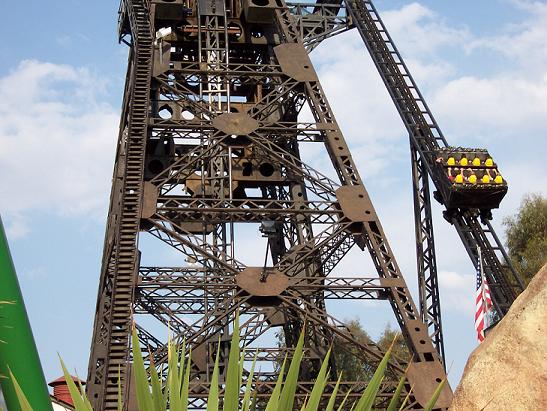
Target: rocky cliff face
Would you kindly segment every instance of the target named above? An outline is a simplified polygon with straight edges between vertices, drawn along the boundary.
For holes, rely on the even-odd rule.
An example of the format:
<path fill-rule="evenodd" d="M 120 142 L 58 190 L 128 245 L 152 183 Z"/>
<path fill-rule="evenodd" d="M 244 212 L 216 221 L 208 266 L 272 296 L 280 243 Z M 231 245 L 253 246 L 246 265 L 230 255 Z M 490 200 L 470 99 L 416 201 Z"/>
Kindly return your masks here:
<path fill-rule="evenodd" d="M 547 410 L 547 263 L 535 277 L 524 292 L 518 297 L 505 317 L 487 336 L 483 343 L 472 353 L 466 365 L 462 379 L 456 390 L 450 411 L 528 411 Z"/>

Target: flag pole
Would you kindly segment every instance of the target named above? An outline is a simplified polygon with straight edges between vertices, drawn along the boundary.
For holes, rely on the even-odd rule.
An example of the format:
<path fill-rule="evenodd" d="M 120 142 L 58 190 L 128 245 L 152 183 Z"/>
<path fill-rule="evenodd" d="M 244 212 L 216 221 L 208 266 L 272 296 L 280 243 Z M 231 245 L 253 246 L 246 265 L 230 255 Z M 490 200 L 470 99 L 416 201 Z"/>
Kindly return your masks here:
<path fill-rule="evenodd" d="M 484 328 L 487 328 L 487 313 L 485 304 L 484 287 L 484 273 L 482 257 L 482 251 L 479 245 L 477 243 L 478 263 L 479 270 L 481 282 L 480 284 L 481 290 L 481 302 L 484 308 Z"/>
<path fill-rule="evenodd" d="M 491 312 L 492 306 L 488 302 L 491 297 L 489 296 L 489 292 L 487 292 L 487 280 L 484 271 L 482 256 L 482 251 L 478 245 L 478 250 L 480 263 L 481 283 L 481 291 L 482 299 L 484 306 L 485 328 L 488 328 L 492 323 L 492 310 Z"/>

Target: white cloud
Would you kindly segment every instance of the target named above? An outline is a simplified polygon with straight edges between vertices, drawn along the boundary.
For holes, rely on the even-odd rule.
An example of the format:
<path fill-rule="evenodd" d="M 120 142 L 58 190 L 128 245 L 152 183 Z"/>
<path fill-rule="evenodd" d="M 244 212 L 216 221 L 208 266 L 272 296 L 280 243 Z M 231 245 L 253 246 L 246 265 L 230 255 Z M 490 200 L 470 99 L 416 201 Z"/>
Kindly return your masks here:
<path fill-rule="evenodd" d="M 490 78 L 462 77 L 453 80 L 434 92 L 431 99 L 432 103 L 448 128 L 453 132 L 464 137 L 471 137 L 490 140 L 508 139 L 515 143 L 514 138 L 529 140 L 535 134 L 544 132 L 547 128 L 547 78 L 536 80 L 528 80 L 517 74 L 508 74 L 504 73 Z"/>
<path fill-rule="evenodd" d="M 21 277 L 26 277 L 30 279 L 34 280 L 47 277 L 47 270 L 43 267 L 34 267 L 24 271 L 21 273 Z"/>
<path fill-rule="evenodd" d="M 505 27 L 502 34 L 488 37 L 475 39 L 468 44 L 467 51 L 484 50 L 490 50 L 502 54 L 518 65 L 525 71 L 530 74 L 544 74 L 545 67 L 547 64 L 547 4 L 542 1 L 516 0 L 509 0 L 515 7 L 529 14 L 529 18 L 517 24 L 513 23 Z"/>
<path fill-rule="evenodd" d="M 441 297 L 441 304 L 442 310 L 457 311 L 467 314 L 473 313 L 475 308 L 474 302 L 475 286 L 475 279 L 473 274 L 462 274 L 451 271 L 439 271 L 439 282 Z"/>
<path fill-rule="evenodd" d="M 312 54 L 312 58 L 317 67 L 322 85 L 339 122 L 349 141 L 358 144 L 367 144 L 376 139 L 387 138 L 394 139 L 402 130 L 402 126 L 398 122 L 396 127 L 386 128 L 385 124 L 394 123 L 397 119 L 397 114 L 389 99 L 389 95 L 365 50 L 361 40 L 356 31 L 352 31 L 339 36 L 326 42 Z"/>
<path fill-rule="evenodd" d="M 386 11 L 380 14 L 390 34 L 394 39 L 400 52 L 406 55 L 406 51 L 411 51 L 412 55 L 419 56 L 426 56 L 430 57 L 438 52 L 440 48 L 452 47 L 456 47 L 466 43 L 471 36 L 467 28 L 463 27 L 459 28 L 447 25 L 443 18 L 432 10 L 417 2 L 414 2 L 404 6 L 400 9 Z"/>
<path fill-rule="evenodd" d="M 13 236 L 25 235 L 25 213 L 32 211 L 69 215 L 95 215 L 104 210 L 109 187 L 117 130 L 118 114 L 112 107 L 100 101 L 106 91 L 106 83 L 97 76 L 85 69 L 34 61 L 23 61 L 11 73 L 0 79 L 0 173 L 2 177 L 0 188 L 0 209 L 9 217 Z"/>
<path fill-rule="evenodd" d="M 6 232 L 6 236 L 8 237 L 8 240 L 13 240 L 24 237 L 30 230 L 27 223 L 25 218 L 18 212 L 9 212 L 9 220 L 8 225 L 4 227 Z"/>

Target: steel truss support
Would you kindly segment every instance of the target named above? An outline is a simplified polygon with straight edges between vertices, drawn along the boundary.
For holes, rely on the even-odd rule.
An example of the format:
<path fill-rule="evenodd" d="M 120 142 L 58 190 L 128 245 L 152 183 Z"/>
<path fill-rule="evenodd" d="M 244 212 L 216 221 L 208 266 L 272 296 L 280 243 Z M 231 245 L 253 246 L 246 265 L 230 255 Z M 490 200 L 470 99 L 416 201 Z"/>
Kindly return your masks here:
<path fill-rule="evenodd" d="M 286 353 L 290 358 L 301 330 L 306 329 L 305 360 L 297 393 L 299 407 L 307 394 L 327 350 L 335 341 L 368 370 L 377 366 L 385 352 L 372 341 L 360 341 L 342 322 L 328 313 L 326 301 L 381 300 L 392 309 L 414 361 L 408 368 L 406 394 L 414 386 L 408 409 L 421 409 L 445 374 L 440 356 L 430 335 L 431 315 L 423 318 L 415 304 L 307 53 L 319 40 L 342 30 L 349 24 L 340 4 L 289 7 L 281 0 L 264 3 L 215 0 L 195 2 L 123 1 L 120 28 L 130 39 L 131 52 L 112 193 L 90 361 L 88 392 L 96 409 L 117 410 L 118 383 L 129 399 L 130 351 L 129 335 L 132 321 L 136 322 L 144 353 L 159 369 L 167 362 L 167 328 L 192 348 L 190 409 L 200 409 L 209 389 L 212 363 L 220 340 L 221 366 L 225 366 L 235 313 L 240 314 L 242 346 L 258 348 L 258 358 L 273 371 L 262 373 L 255 384 L 261 399 L 272 393 L 276 365 Z M 376 276 L 371 278 L 334 276 L 333 271 L 355 245 L 371 256 Z M 258 267 L 247 265 L 241 238 L 260 237 L 259 226 L 268 243 L 266 264 Z M 333 179 L 302 160 L 302 143 L 321 142 Z M 388 401 L 408 364 L 395 356 L 380 390 L 380 407 Z M 175 267 L 144 263 L 161 255 L 156 248 L 175 252 L 180 261 Z M 365 388 L 362 381 L 344 381 L 339 392 L 340 400 L 350 391 L 354 399 Z M 450 388 L 444 390 L 438 406 L 445 409 L 451 401 Z M 298 122 L 298 115 L 305 107 L 314 115 L 311 122 Z M 332 358 L 329 388 L 337 380 L 336 361 Z M 284 345 L 280 347 L 271 342 L 274 332 L 283 335 Z M 422 241 L 426 261 L 430 239 Z"/>
<path fill-rule="evenodd" d="M 420 310 L 423 322 L 427 325 L 433 342 L 446 368 L 446 361 L 442 329 L 441 311 L 437 268 L 430 194 L 429 185 L 429 178 L 426 167 L 419 156 L 417 150 L 413 148 L 411 143 L 411 162 L 413 185 L 414 211 L 416 244 L 417 266 Z"/>
<path fill-rule="evenodd" d="M 302 41 L 308 51 L 310 51 L 317 47 L 322 41 L 328 38 L 344 32 L 352 28 L 351 22 L 346 12 L 345 5 L 342 0 L 324 1 L 326 2 L 308 3 L 286 2 L 289 8 L 291 13 L 295 18 L 295 25 L 300 30 Z"/>

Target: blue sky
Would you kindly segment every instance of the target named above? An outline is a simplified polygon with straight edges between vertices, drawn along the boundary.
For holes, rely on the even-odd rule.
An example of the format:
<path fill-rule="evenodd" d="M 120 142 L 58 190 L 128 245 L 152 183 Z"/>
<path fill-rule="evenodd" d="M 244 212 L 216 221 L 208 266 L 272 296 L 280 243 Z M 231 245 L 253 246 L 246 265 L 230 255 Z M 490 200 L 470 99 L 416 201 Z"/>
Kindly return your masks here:
<path fill-rule="evenodd" d="M 12 2 L 5 12 L 0 34 L 5 40 L 0 45 L 0 207 L 48 381 L 60 375 L 57 352 L 84 377 L 86 373 L 118 119 L 127 55 L 126 46 L 116 44 L 117 2 L 61 1 L 37 2 Z M 501 218 L 514 213 L 525 192 L 546 192 L 547 74 L 547 3 L 532 0 L 438 1 L 377 0 L 376 4 L 451 145 L 489 148 L 510 184 L 510 193 L 495 213 L 495 224 L 502 234 Z M 355 31 L 327 40 L 312 55 L 324 87 L 411 288 L 415 291 L 415 273 L 410 175 L 407 136 L 386 91 Z M 473 269 L 452 227 L 442 220 L 440 207 L 435 207 L 445 341 L 453 386 L 459 379 L 468 355 L 476 346 L 473 325 Z M 339 318 L 359 318 L 372 335 L 377 335 L 387 322 L 394 322 L 385 305 L 360 304 L 330 307 Z M 359 257 L 352 254 L 339 270 L 367 276 Z M 314 147 L 304 154 L 316 168 L 321 168 L 325 158 Z"/>

